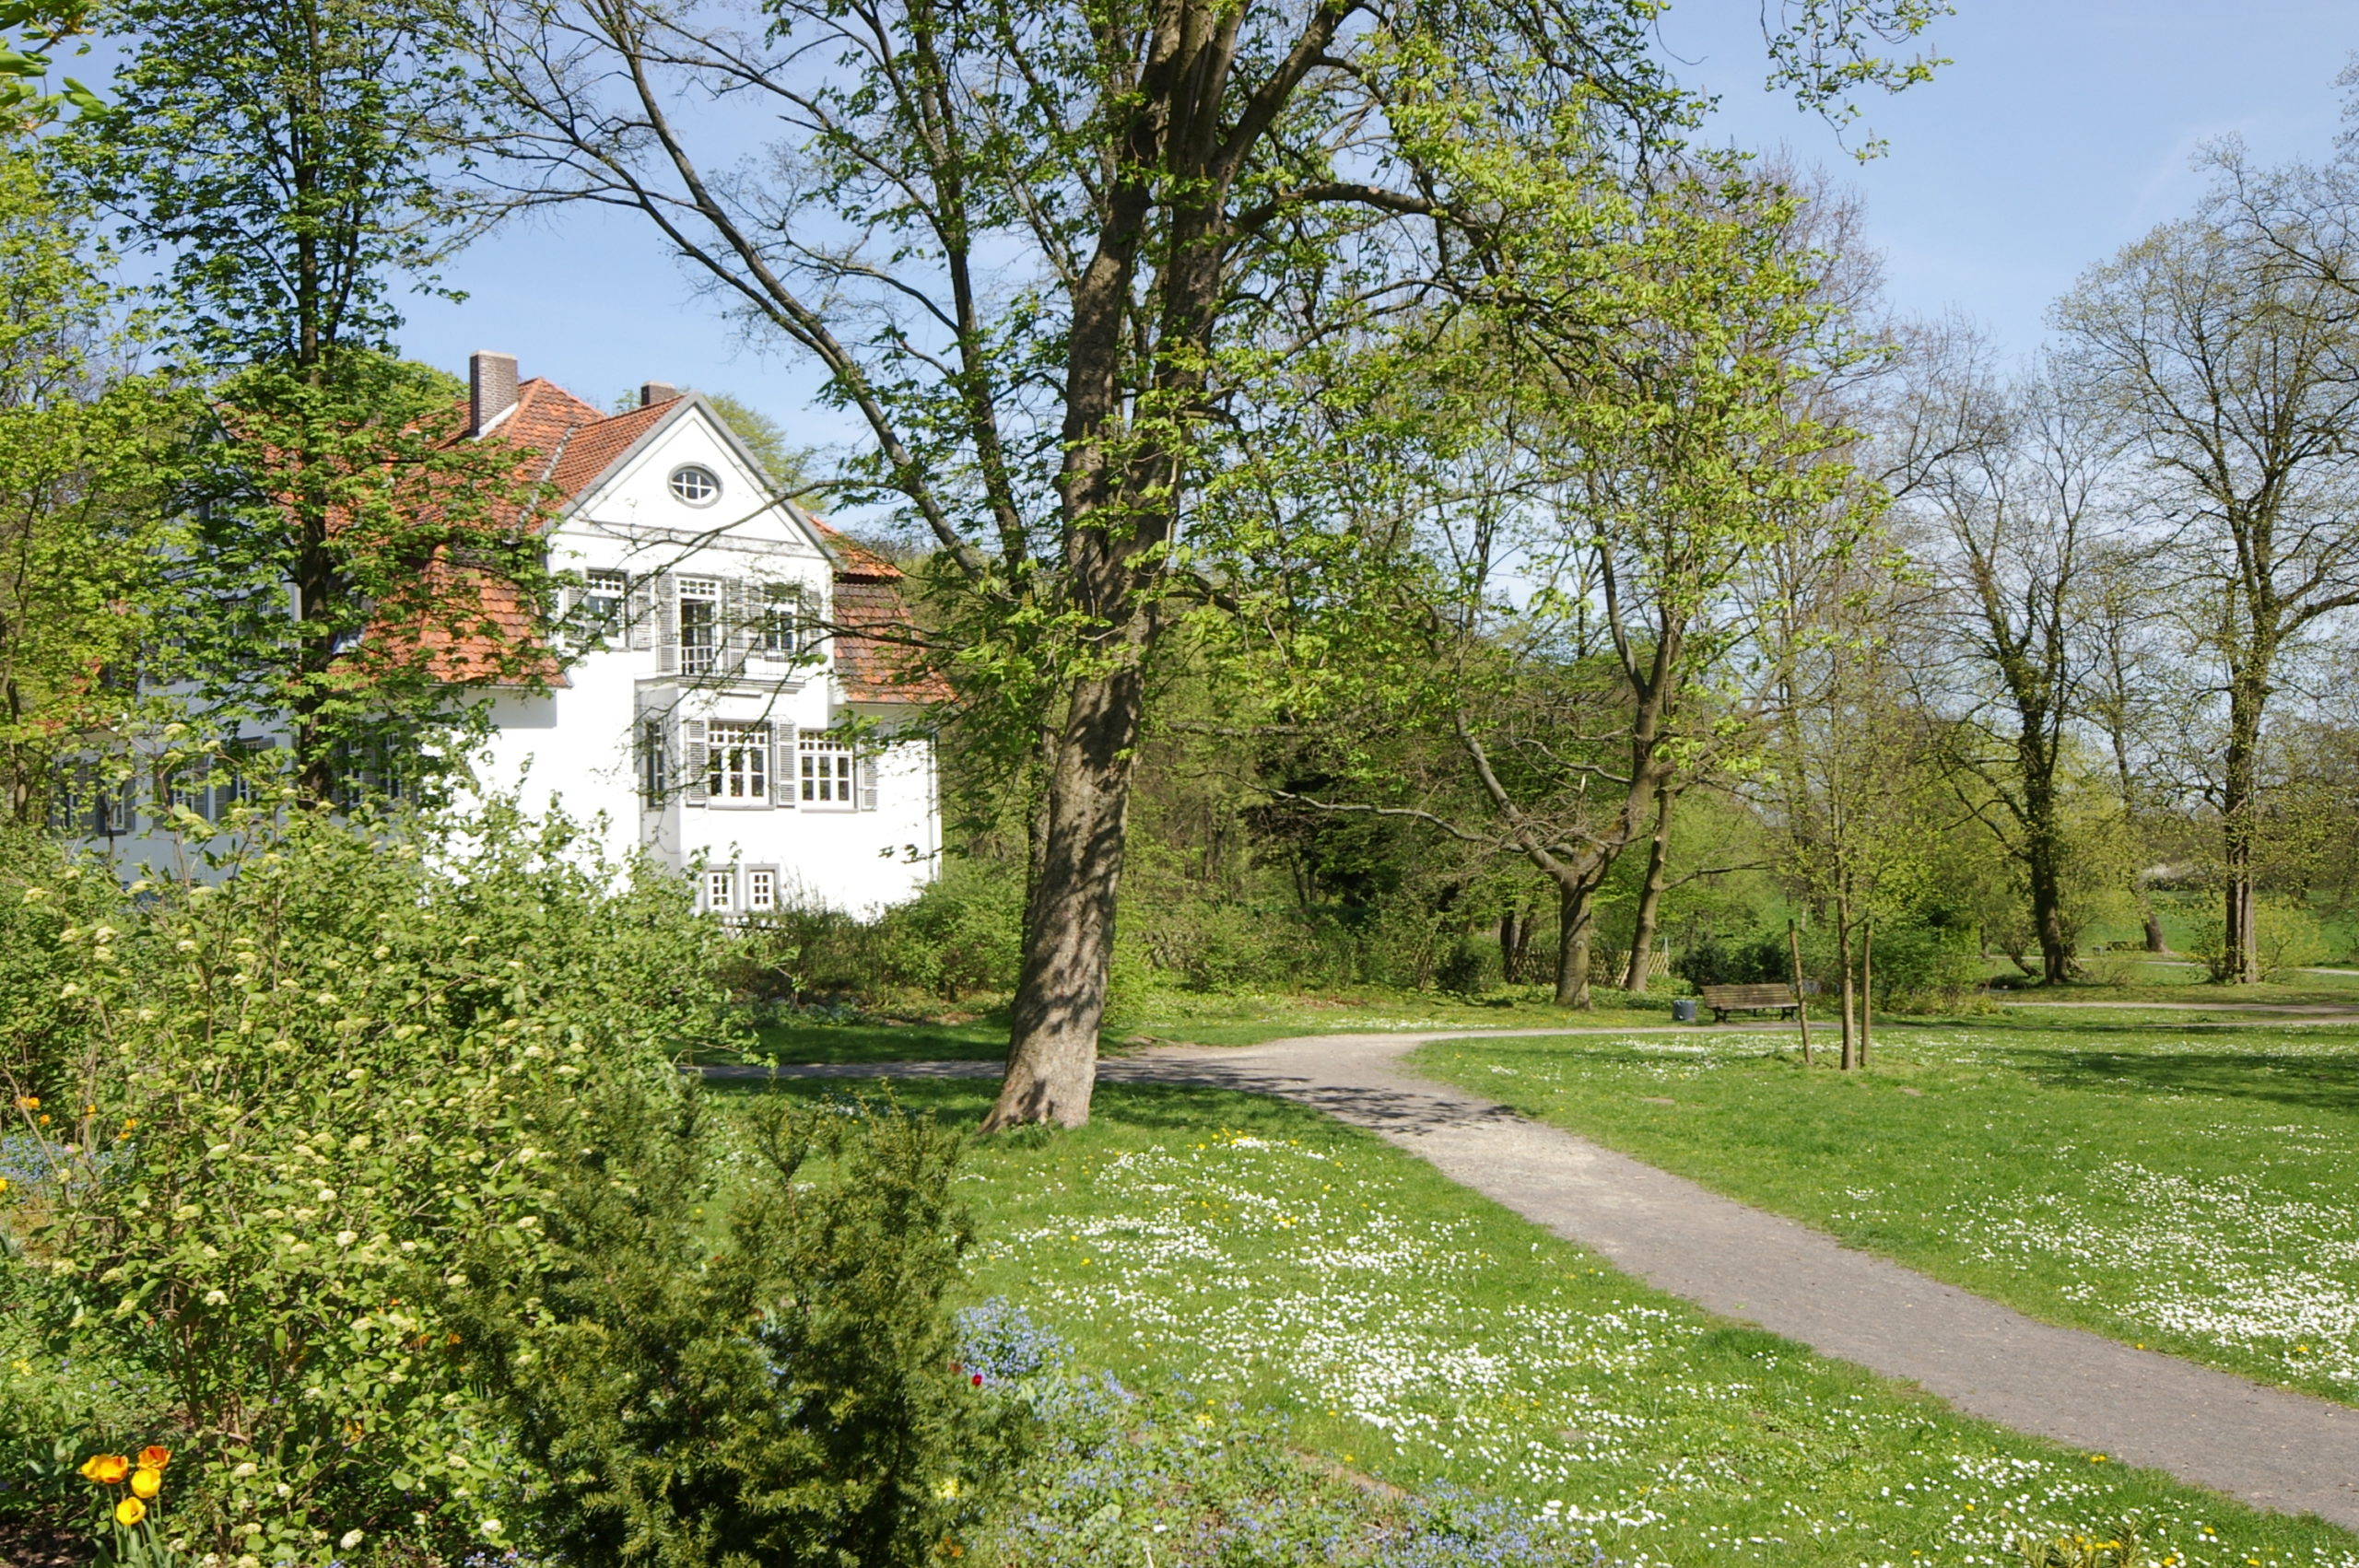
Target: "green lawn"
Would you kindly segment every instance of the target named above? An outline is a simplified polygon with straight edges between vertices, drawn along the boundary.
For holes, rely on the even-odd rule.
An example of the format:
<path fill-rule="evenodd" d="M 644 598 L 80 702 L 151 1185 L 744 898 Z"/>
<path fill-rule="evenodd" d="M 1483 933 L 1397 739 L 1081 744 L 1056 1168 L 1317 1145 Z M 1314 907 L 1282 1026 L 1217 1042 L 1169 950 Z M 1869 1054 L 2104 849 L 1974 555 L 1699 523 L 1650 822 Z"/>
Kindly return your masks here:
<path fill-rule="evenodd" d="M 1029 1132 L 977 1144 L 961 1180 L 980 1220 L 970 1293 L 1020 1303 L 1074 1342 L 1081 1358 L 1142 1388 L 1185 1388 L 1238 1427 L 1375 1487 L 1454 1484 L 1590 1524 L 1617 1561 L 1653 1563 L 1901 1564 L 2013 1562 L 2019 1535 L 2104 1530 L 2134 1511 L 2155 1562 L 2359 1565 L 2359 1539 L 2329 1527 L 2267 1516 L 2176 1484 L 1957 1416 L 1938 1402 L 1657 1293 L 1449 1182 L 1411 1156 L 1299 1106 L 1222 1092 L 1103 1085 L 1090 1127 L 1070 1135 Z M 988 1084 L 918 1082 L 897 1086 L 901 1103 L 970 1123 L 989 1099 Z M 1135 1565 L 1152 1540 L 1108 1539 L 1103 1562 Z M 816 1096 L 846 1092 L 804 1082 L 783 1091 Z"/>
<path fill-rule="evenodd" d="M 2348 1402 L 2359 1402 L 2359 1030 L 2335 1026 L 2188 1027 L 2180 1015 L 2036 1014 L 2026 1010 L 1983 1020 L 1878 1024 L 1874 1068 L 1859 1075 L 1801 1068 L 1790 1035 L 1670 1035 L 1440 1042 L 1413 1059 L 1423 1071 L 2034 1314 Z"/>
<path fill-rule="evenodd" d="M 1478 1001 L 1437 993 L 1373 991 L 1332 998 L 1296 996 L 1211 996 L 1172 992 L 1117 1000 L 1109 1009 L 1101 1048 L 1109 1055 L 1174 1041 L 1217 1046 L 1242 1046 L 1306 1034 L 1544 1026 L 1564 1024 L 1630 1026 L 1661 1024 L 1669 1017 L 1668 997 L 1639 1006 L 1613 1006 L 1577 1015 L 1556 1006 L 1534 987 Z M 1002 1059 L 1006 1053 L 1008 1024 L 1003 1007 L 958 1021 L 898 1022 L 867 1018 L 838 1024 L 767 1024 L 758 1029 L 758 1048 L 748 1056 L 722 1052 L 702 1053 L 698 1059 L 714 1063 L 742 1059 L 794 1064 L 860 1063 L 912 1059 Z"/>

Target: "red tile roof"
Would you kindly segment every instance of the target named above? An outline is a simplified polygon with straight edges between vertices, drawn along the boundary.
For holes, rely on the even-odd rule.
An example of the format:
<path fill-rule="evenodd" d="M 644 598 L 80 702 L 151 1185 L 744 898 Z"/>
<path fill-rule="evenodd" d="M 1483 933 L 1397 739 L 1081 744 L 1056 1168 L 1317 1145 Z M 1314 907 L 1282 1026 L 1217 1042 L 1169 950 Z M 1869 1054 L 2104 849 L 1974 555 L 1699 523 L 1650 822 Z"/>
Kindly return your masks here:
<path fill-rule="evenodd" d="M 833 644 L 839 684 L 849 701 L 921 704 L 947 700 L 952 691 L 938 672 L 925 668 L 921 650 L 890 633 L 910 626 L 898 586 L 903 574 L 892 562 L 812 516 L 809 520 L 836 563 L 834 597 L 839 627 Z M 604 477 L 619 459 L 675 410 L 670 401 L 607 415 L 543 378 L 522 381 L 512 411 L 491 425 L 481 439 L 514 444 L 523 455 L 521 478 L 548 484 L 557 502 L 549 521 L 561 517 Z M 439 673 L 453 680 L 501 679 L 498 646 L 487 632 L 421 638 Z M 519 595 L 506 586 L 478 579 L 479 614 L 512 647 L 535 637 Z M 561 681 L 552 658 L 541 677 Z"/>

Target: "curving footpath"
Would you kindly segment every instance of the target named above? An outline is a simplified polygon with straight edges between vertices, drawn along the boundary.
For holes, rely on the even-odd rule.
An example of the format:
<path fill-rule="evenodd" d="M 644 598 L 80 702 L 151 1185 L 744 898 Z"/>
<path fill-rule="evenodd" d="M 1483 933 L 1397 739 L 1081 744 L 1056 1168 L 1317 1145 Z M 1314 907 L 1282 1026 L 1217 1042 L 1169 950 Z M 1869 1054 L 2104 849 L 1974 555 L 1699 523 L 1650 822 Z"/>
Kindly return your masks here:
<path fill-rule="evenodd" d="M 1300 1036 L 1248 1047 L 1168 1047 L 1100 1063 L 1104 1082 L 1186 1083 L 1281 1095 L 1367 1129 L 1427 1161 L 1449 1176 L 1667 1292 L 1884 1375 L 1911 1380 L 1973 1414 L 2227 1493 L 2254 1504 L 2359 1529 L 2359 1410 L 2039 1321 L 1556 1129 L 1532 1121 L 1477 1095 L 1410 1074 L 1397 1059 L 1414 1046 L 1449 1038 L 1639 1031 L 1535 1029 Z M 779 1070 L 781 1076 L 998 1076 L 999 1063 L 942 1061 Z M 706 1069 L 710 1076 L 768 1076 L 768 1069 Z"/>

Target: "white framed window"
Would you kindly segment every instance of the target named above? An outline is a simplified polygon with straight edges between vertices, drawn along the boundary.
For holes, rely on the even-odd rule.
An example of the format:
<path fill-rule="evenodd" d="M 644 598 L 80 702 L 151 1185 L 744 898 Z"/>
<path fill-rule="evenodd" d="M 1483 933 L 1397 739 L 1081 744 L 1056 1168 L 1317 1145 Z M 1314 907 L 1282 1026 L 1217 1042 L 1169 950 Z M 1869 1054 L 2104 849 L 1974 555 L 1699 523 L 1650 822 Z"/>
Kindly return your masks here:
<path fill-rule="evenodd" d="M 693 506 L 706 506 L 716 500 L 722 493 L 722 484 L 717 474 L 703 465 L 691 463 L 679 466 L 671 473 L 668 483 L 672 494 L 683 503 Z"/>
<path fill-rule="evenodd" d="M 706 775 L 707 804 L 725 806 L 768 805 L 769 802 L 769 766 L 771 733 L 769 723 L 715 722 L 709 725 Z"/>
<path fill-rule="evenodd" d="M 593 629 L 621 624 L 629 587 L 628 573 L 617 569 L 594 568 L 586 573 L 581 605 L 582 619 Z"/>
<path fill-rule="evenodd" d="M 721 588 L 718 579 L 704 578 L 682 578 L 677 586 L 678 637 L 681 672 L 690 674 L 710 673 L 715 666 L 720 641 L 720 610 Z"/>
<path fill-rule="evenodd" d="M 664 802 L 671 785 L 668 748 L 669 741 L 664 721 L 660 717 L 642 720 L 640 729 L 640 770 L 641 795 L 647 804 L 659 806 Z"/>
<path fill-rule="evenodd" d="M 855 804 L 856 755 L 851 746 L 842 742 L 826 737 L 801 737 L 798 749 L 800 802 L 814 805 L 850 808 Z"/>
<path fill-rule="evenodd" d="M 705 871 L 704 875 L 705 906 L 709 912 L 728 913 L 735 910 L 736 875 L 734 868 Z"/>
<path fill-rule="evenodd" d="M 792 661 L 801 652 L 804 628 L 801 591 L 792 584 L 771 584 L 764 587 L 757 630 L 757 652 L 765 659 L 775 661 Z"/>
<path fill-rule="evenodd" d="M 749 912 L 774 911 L 778 903 L 778 872 L 773 868 L 751 868 L 745 873 L 745 907 Z"/>

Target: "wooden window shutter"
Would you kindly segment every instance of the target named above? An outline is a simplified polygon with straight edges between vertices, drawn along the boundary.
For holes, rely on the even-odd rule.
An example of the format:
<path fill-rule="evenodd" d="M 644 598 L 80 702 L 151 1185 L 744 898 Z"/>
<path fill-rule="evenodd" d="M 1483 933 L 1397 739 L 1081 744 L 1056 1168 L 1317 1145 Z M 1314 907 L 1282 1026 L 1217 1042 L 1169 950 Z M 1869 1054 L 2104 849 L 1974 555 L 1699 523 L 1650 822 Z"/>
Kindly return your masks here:
<path fill-rule="evenodd" d="M 701 806 L 707 802 L 707 770 L 710 764 L 706 720 L 684 720 L 681 723 L 684 758 L 683 776 L 680 781 L 680 792 L 685 804 Z"/>
<path fill-rule="evenodd" d="M 856 755 L 854 766 L 856 809 L 862 811 L 875 811 L 877 807 L 876 759 L 873 755 L 863 753 Z"/>
<path fill-rule="evenodd" d="M 734 673 L 744 669 L 754 643 L 754 595 L 748 583 L 738 578 L 722 579 L 722 615 L 724 625 L 721 638 L 720 663 L 723 669 Z"/>
<path fill-rule="evenodd" d="M 654 578 L 652 595 L 652 616 L 660 655 L 659 668 L 664 673 L 676 673 L 679 665 L 678 646 L 677 580 L 671 572 L 662 572 Z"/>
<path fill-rule="evenodd" d="M 653 580 L 643 574 L 630 573 L 627 579 L 625 613 L 627 623 L 626 645 L 632 649 L 646 649 L 653 646 L 655 638 Z"/>
<path fill-rule="evenodd" d="M 773 720 L 773 761 L 769 804 L 774 808 L 792 808 L 799 799 L 798 729 L 792 722 Z"/>

